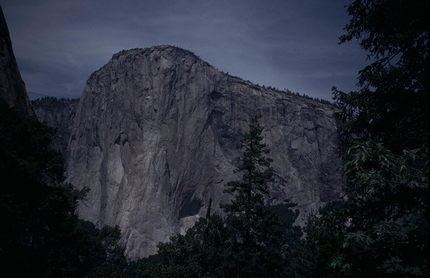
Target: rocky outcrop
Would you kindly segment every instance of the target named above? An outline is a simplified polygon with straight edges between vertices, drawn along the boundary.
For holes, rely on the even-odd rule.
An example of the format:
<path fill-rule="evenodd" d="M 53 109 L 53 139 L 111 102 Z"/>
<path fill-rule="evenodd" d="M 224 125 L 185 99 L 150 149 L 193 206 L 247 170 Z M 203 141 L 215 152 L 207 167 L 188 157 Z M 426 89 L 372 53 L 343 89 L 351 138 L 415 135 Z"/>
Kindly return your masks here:
<path fill-rule="evenodd" d="M 58 130 L 52 146 L 64 154 L 67 166 L 66 178 L 78 188 L 89 187 L 91 191 L 86 199 L 79 204 L 78 211 L 81 217 L 99 225 L 119 225 L 123 234 L 122 240 L 129 258 L 135 259 L 155 253 L 157 242 L 168 240 L 169 236 L 177 232 L 183 232 L 205 213 L 208 200 L 212 197 L 214 210 L 219 210 L 219 204 L 229 201 L 222 189 L 225 183 L 236 178 L 233 173 L 240 152 L 236 147 L 247 128 L 249 117 L 261 112 L 264 138 L 270 149 L 276 181 L 272 186 L 270 203 L 275 204 L 288 199 L 297 203 L 302 212 L 299 222 L 303 222 L 306 212 L 340 196 L 342 178 L 336 170 L 340 162 L 335 153 L 337 137 L 333 106 L 287 93 L 257 86 L 249 82 L 220 72 L 188 51 L 170 46 L 161 46 L 152 48 L 123 51 L 113 56 L 109 63 L 91 75 L 79 101 L 48 98 L 33 102 L 39 120 Z M 7 26 L 0 7 L 0 98 L 26 115 L 35 116 L 15 60 Z"/>
<path fill-rule="evenodd" d="M 269 203 L 277 203 L 289 198 L 305 210 L 339 197 L 341 178 L 337 171 L 339 161 L 335 153 L 337 143 L 336 126 L 333 114 L 335 110 L 333 106 L 283 92 L 260 87 L 242 79 L 224 74 L 189 52 L 169 45 L 144 49 L 135 49 L 116 53 L 107 64 L 91 75 L 83 91 L 75 116 L 68 148 L 67 179 L 79 188 L 86 186 L 91 189 L 85 201 L 81 202 L 78 209 L 80 216 L 99 225 L 119 225 L 123 234 L 123 241 L 128 256 L 134 259 L 155 253 L 157 242 L 167 240 L 172 233 L 181 232 L 191 226 L 198 217 L 204 216 L 209 198 L 213 198 L 213 207 L 218 208 L 220 203 L 226 202 L 228 197 L 223 192 L 223 187 L 226 182 L 235 178 L 233 172 L 240 154 L 236 147 L 247 128 L 249 117 L 261 112 L 264 138 L 271 150 L 276 181 L 272 186 L 272 198 Z"/>
<path fill-rule="evenodd" d="M 73 126 L 73 123 L 79 99 L 59 99 L 52 97 L 45 97 L 47 98 L 38 99 L 31 101 L 35 113 L 38 120 L 45 123 L 49 126 L 55 128 L 56 132 L 52 141 L 51 146 L 54 149 L 60 151 L 67 161 L 67 147 Z"/>
<path fill-rule="evenodd" d="M 7 25 L 3 12 L 0 5 L 0 98 L 7 102 L 9 106 L 14 107 L 23 114 L 34 117 L 35 115 L 29 100 L 25 85 L 21 77 L 12 48 L 12 44 Z"/>

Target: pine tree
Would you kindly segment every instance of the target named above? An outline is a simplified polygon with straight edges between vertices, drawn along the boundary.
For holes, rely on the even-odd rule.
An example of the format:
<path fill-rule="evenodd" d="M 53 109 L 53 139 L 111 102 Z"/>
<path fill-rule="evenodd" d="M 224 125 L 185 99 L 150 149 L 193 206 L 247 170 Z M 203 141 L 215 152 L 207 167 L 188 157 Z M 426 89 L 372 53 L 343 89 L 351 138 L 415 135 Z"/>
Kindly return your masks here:
<path fill-rule="evenodd" d="M 239 160 L 239 164 L 236 171 L 242 174 L 241 180 L 230 181 L 226 185 L 225 192 L 230 194 L 234 197 L 229 203 L 222 206 L 227 216 L 227 222 L 232 228 L 234 241 L 232 245 L 234 250 L 230 253 L 231 258 L 226 261 L 230 263 L 230 275 L 265 277 L 266 276 L 273 276 L 276 271 L 276 263 L 279 263 L 280 257 L 280 247 L 283 243 L 282 234 L 275 217 L 267 208 L 265 202 L 269 196 L 269 183 L 274 182 L 269 164 L 273 161 L 265 155 L 269 154 L 269 149 L 265 143 L 262 143 L 263 138 L 261 134 L 263 129 L 259 123 L 260 115 L 251 118 L 249 126 L 249 132 L 245 134 L 239 147 L 243 150 L 243 156 Z"/>
<path fill-rule="evenodd" d="M 259 124 L 260 115 L 251 118 L 249 126 L 249 132 L 245 134 L 239 147 L 243 150 L 236 172 L 242 173 L 241 179 L 227 183 L 225 191 L 233 196 L 229 204 L 221 205 L 227 215 L 227 220 L 217 214 L 211 215 L 211 201 L 210 199 L 206 218 L 200 218 L 192 228 L 188 229 L 185 235 L 177 234 L 171 237 L 169 242 L 158 244 L 158 254 L 138 263 L 138 277 L 285 277 L 296 276 L 294 257 L 298 253 L 294 250 L 300 243 L 301 229 L 293 224 L 298 215 L 298 211 L 293 212 L 291 208 L 295 204 L 280 204 L 273 206 L 267 206 L 266 201 L 269 196 L 269 185 L 273 180 L 270 165 L 272 160 L 266 156 L 269 152 L 269 148 L 262 141 L 262 128 Z"/>
<path fill-rule="evenodd" d="M 259 234 L 261 233 L 258 229 L 265 215 L 264 204 L 264 200 L 269 196 L 268 183 L 273 181 L 272 174 L 269 167 L 272 160 L 264 156 L 270 152 L 265 143 L 261 143 L 263 138 L 261 137 L 262 128 L 259 124 L 258 119 L 262 116 L 256 116 L 251 119 L 249 127 L 249 133 L 245 134 L 241 142 L 240 148 L 243 149 L 243 155 L 236 171 L 243 174 L 241 180 L 231 181 L 226 184 L 225 192 L 231 194 L 234 198 L 230 203 L 223 206 L 224 212 L 228 214 L 243 241 L 245 245 L 250 245 L 259 241 Z"/>

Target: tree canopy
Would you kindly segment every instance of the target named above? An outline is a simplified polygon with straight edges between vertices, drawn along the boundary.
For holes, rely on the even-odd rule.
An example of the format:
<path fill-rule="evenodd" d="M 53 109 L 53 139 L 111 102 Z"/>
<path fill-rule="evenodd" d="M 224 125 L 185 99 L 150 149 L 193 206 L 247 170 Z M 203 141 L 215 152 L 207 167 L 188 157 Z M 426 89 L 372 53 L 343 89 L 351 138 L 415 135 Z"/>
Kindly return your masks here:
<path fill-rule="evenodd" d="M 375 276 L 404 277 L 428 277 L 428 271 L 428 1 L 382 0 L 357 0 L 346 7 L 351 19 L 345 28 L 347 34 L 340 36 L 340 43 L 346 43 L 355 39 L 368 54 L 369 65 L 359 72 L 358 81 L 359 90 L 346 93 L 333 88 L 334 99 L 340 110 L 338 116 L 341 121 L 339 132 L 341 142 L 339 152 L 343 162 L 340 169 L 347 179 L 344 187 L 345 199 L 321 211 L 321 216 L 310 219 L 306 232 L 308 236 L 308 245 L 315 254 L 315 267 L 327 277 L 350 277 Z"/>

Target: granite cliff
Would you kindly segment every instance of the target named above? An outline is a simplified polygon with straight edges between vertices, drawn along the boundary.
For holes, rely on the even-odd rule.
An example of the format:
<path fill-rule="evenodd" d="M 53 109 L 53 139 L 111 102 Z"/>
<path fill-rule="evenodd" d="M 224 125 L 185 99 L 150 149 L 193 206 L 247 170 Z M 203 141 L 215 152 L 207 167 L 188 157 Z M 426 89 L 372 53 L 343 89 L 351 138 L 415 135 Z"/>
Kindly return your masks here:
<path fill-rule="evenodd" d="M 68 153 L 67 149 L 68 143 L 71 133 L 73 127 L 73 123 L 79 99 L 59 99 L 52 97 L 45 97 L 47 98 L 38 99 L 31 101 L 35 113 L 38 120 L 45 123 L 49 126 L 55 128 L 56 132 L 52 140 L 51 147 L 56 150 L 60 151 L 65 159 L 67 160 Z"/>
<path fill-rule="evenodd" d="M 14 107 L 23 114 L 34 117 L 35 114 L 29 100 L 24 81 L 22 80 L 15 57 L 13 52 L 12 45 L 8 28 L 1 6 L 0 7 L 0 99 L 3 99 L 9 106 Z"/>
<path fill-rule="evenodd" d="M 227 201 L 228 196 L 223 193 L 223 187 L 226 182 L 235 178 L 233 171 L 240 153 L 236 147 L 247 128 L 249 117 L 261 112 L 264 137 L 271 150 L 276 181 L 271 188 L 273 198 L 269 202 L 273 204 L 281 202 L 288 198 L 298 203 L 302 213 L 340 196 L 341 177 L 336 170 L 340 162 L 334 152 L 337 145 L 336 125 L 333 115 L 335 110 L 333 106 L 291 94 L 262 87 L 221 72 L 188 51 L 173 46 L 159 46 L 150 48 L 122 51 L 114 55 L 109 62 L 90 76 L 78 104 L 76 111 L 65 105 L 68 114 L 75 117 L 69 130 L 70 134 L 66 153 L 67 179 L 80 189 L 87 185 L 91 190 L 86 199 L 80 203 L 78 210 L 81 217 L 99 225 L 119 225 L 123 234 L 122 241 L 130 258 L 135 259 L 155 253 L 157 242 L 167 240 L 173 233 L 182 232 L 193 224 L 198 217 L 204 216 L 209 198 L 213 199 L 213 208 L 219 210 L 219 204 Z M 39 116 L 44 112 L 36 107 Z"/>
<path fill-rule="evenodd" d="M 271 189 L 272 197 L 268 202 L 273 205 L 290 198 L 303 213 L 299 222 L 303 223 L 306 212 L 340 196 L 341 177 L 337 171 L 339 160 L 335 153 L 337 138 L 333 106 L 295 95 L 262 87 L 221 72 L 200 59 L 191 52 L 171 46 L 161 46 L 144 49 L 135 49 L 116 53 L 108 63 L 90 76 L 79 100 L 71 100 L 47 98 L 33 102 L 38 119 L 59 130 L 52 145 L 63 153 L 67 166 L 66 178 L 78 188 L 90 187 L 89 196 L 79 204 L 78 211 L 81 217 L 99 225 L 119 225 L 123 234 L 122 240 L 129 258 L 135 259 L 155 253 L 158 241 L 167 241 L 170 235 L 184 231 L 206 212 L 209 199 L 213 200 L 213 209 L 219 211 L 219 204 L 229 200 L 223 192 L 225 182 L 235 178 L 233 172 L 240 154 L 236 147 L 247 128 L 249 117 L 261 112 L 265 141 L 271 149 L 272 164 L 276 180 Z M 6 22 L 0 7 L 0 98 L 27 115 L 35 115 L 17 66 Z"/>

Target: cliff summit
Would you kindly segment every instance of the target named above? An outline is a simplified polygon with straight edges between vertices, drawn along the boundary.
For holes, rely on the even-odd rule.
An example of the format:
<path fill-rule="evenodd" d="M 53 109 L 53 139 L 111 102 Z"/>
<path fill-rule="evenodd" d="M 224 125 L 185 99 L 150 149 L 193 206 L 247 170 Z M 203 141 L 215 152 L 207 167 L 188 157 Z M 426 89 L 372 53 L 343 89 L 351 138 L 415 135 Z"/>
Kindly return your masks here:
<path fill-rule="evenodd" d="M 236 148 L 248 124 L 248 119 L 258 113 L 262 115 L 261 123 L 265 140 L 271 150 L 272 165 L 276 180 L 271 189 L 272 195 L 271 204 L 279 203 L 287 199 L 297 203 L 302 212 L 317 207 L 323 203 L 339 197 L 341 176 L 337 171 L 339 160 L 334 151 L 337 146 L 336 124 L 333 115 L 335 110 L 333 106 L 283 92 L 261 87 L 239 78 L 222 73 L 190 52 L 173 46 L 160 46 L 143 49 L 133 49 L 115 54 L 109 62 L 91 75 L 86 84 L 76 110 L 67 147 L 67 179 L 79 189 L 87 185 L 91 190 L 87 198 L 80 203 L 78 210 L 81 217 L 99 225 L 120 225 L 127 254 L 132 259 L 155 254 L 158 241 L 166 241 L 173 233 L 186 231 L 200 216 L 205 216 L 207 201 L 212 198 L 215 209 L 228 198 L 223 192 L 224 183 L 235 178 L 233 172 L 240 154 Z"/>

